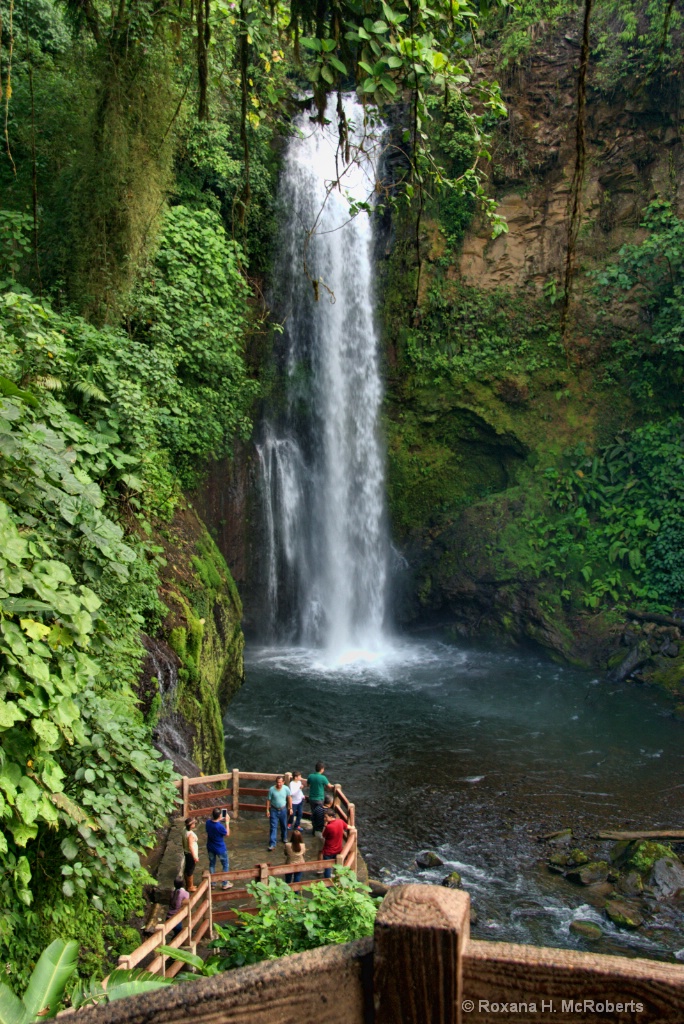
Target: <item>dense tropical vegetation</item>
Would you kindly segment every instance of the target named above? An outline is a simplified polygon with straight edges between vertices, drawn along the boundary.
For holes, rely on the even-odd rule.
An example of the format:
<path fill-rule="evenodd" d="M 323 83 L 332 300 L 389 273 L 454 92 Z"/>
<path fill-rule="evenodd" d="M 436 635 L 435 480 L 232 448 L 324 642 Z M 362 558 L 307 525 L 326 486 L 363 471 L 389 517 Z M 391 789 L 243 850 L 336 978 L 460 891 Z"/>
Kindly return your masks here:
<path fill-rule="evenodd" d="M 497 210 L 496 160 L 500 149 L 518 159 L 496 78 L 527 60 L 539 32 L 577 24 L 585 6 L 576 0 L 343 2 L 219 0 L 157 4 L 142 0 L 0 0 L 0 733 L 0 955 L 9 985 L 22 992 L 41 950 L 57 936 L 79 942 L 81 974 L 106 973 L 106 960 L 136 942 L 127 921 L 141 906 L 146 875 L 139 862 L 174 805 L 173 771 L 151 746 L 152 716 L 142 714 L 136 689 L 143 652 L 139 633 L 156 634 L 168 610 L 159 594 L 166 561 L 159 534 L 210 463 L 250 436 L 256 401 L 269 397 L 262 356 L 270 331 L 264 296 L 276 226 L 279 147 L 309 92 L 311 117 L 321 119 L 342 90 L 358 89 L 371 126 L 384 115 L 400 156 L 379 200 L 399 225 L 386 288 L 385 323 L 399 356 L 389 398 L 403 409 L 390 415 L 391 513 L 402 538 L 447 530 L 464 505 L 502 488 L 499 481 L 457 455 L 463 426 L 439 436 L 435 407 L 474 382 L 517 395 L 540 380 L 560 410 L 578 399 L 572 360 L 572 330 L 601 334 L 596 387 L 617 388 L 631 405 L 614 436 L 547 445 L 524 480 L 526 505 L 505 536 L 521 570 L 545 581 L 556 600 L 594 613 L 634 603 L 663 612 L 684 601 L 682 431 L 678 395 L 682 374 L 684 230 L 674 197 L 663 195 L 643 210 L 643 229 L 616 251 L 577 272 L 594 320 L 567 326 L 567 283 L 554 277 L 535 295 L 477 289 L 452 275 L 467 230 L 482 216 L 494 238 L 507 229 Z M 681 74 L 681 5 L 650 0 L 600 0 L 592 17 L 592 56 L 600 95 L 663 88 Z M 306 947 L 308 907 L 270 890 L 259 897 L 278 904 L 279 934 L 224 935 L 223 958 L 236 963 Z M 323 936 L 351 934 L 334 907 Z M 427 223 L 437 223 L 445 244 L 430 256 Z M 435 573 L 420 582 L 425 604 Z"/>

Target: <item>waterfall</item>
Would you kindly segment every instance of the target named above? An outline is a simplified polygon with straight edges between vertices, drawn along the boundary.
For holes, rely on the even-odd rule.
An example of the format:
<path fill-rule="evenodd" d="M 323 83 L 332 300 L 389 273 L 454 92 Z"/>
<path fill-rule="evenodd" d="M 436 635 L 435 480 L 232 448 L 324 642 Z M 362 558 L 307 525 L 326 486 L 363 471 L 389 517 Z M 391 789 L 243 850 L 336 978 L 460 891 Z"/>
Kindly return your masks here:
<path fill-rule="evenodd" d="M 278 356 L 283 392 L 276 395 L 279 408 L 265 425 L 258 449 L 263 503 L 267 607 L 266 624 L 272 637 L 338 652 L 359 647 L 376 648 L 382 638 L 385 614 L 388 553 L 384 504 L 384 456 L 378 428 L 382 391 L 379 369 L 378 338 L 374 323 L 372 207 L 380 152 L 379 133 L 364 127 L 364 109 L 354 98 L 346 98 L 343 107 L 349 127 L 350 159 L 345 161 L 337 114 L 332 105 L 326 113 L 327 125 L 313 124 L 306 114 L 297 121 L 298 135 L 288 142 L 280 186 L 283 220 L 273 286 L 273 309 L 284 325 Z M 363 211 L 352 216 L 353 205 L 365 204 Z"/>

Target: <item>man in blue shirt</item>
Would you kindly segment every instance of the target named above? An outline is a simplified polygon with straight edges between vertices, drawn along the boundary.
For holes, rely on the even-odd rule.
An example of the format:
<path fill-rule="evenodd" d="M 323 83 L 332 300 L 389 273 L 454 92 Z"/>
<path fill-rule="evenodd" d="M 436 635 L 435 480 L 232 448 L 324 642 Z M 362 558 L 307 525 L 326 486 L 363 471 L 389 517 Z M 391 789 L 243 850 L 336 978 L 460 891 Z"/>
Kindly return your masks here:
<path fill-rule="evenodd" d="M 291 793 L 289 787 L 284 785 L 284 776 L 278 775 L 274 785 L 269 790 L 266 807 L 266 814 L 270 821 L 269 851 L 274 850 L 276 846 L 278 826 L 280 824 L 281 836 L 283 843 L 287 841 L 288 821 L 292 808 Z"/>
<path fill-rule="evenodd" d="M 220 808 L 213 808 L 211 818 L 206 819 L 207 844 L 210 872 L 215 874 L 217 857 L 220 859 L 224 873 L 229 871 L 229 859 L 225 841 L 229 833 L 229 820 L 226 815 L 225 822 L 221 820 L 221 812 Z M 230 889 L 234 884 L 228 880 L 224 880 L 222 889 Z"/>

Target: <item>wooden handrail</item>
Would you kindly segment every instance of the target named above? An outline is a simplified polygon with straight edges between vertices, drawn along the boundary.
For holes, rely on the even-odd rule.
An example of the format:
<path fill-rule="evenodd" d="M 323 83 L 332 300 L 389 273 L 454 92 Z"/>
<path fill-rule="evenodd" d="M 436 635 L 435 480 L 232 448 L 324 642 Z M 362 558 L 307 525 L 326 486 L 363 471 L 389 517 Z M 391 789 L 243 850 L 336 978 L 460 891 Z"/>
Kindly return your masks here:
<path fill-rule="evenodd" d="M 604 1024 L 608 1021 L 642 1022 L 646 1024 L 680 1024 L 684 1017 L 684 965 L 469 939 L 469 896 L 464 892 L 424 884 L 392 887 L 378 910 L 373 937 L 340 946 L 331 946 L 218 974 L 214 977 L 79 1012 L 79 1024 L 208 1024 L 271 1023 L 277 1020 L 296 1020 L 302 1024 L 409 1024 L 522 1024 Z M 322 1002 L 321 994 L 335 994 Z"/>
<path fill-rule="evenodd" d="M 289 773 L 244 772 L 234 769 L 228 772 L 196 777 L 184 777 L 177 781 L 177 786 L 182 789 L 183 809 L 183 817 L 206 810 L 221 803 L 229 807 L 234 817 L 238 819 L 240 809 L 258 812 L 263 810 L 264 804 L 245 803 L 240 800 L 240 791 L 247 796 L 267 797 L 268 789 L 251 786 L 240 786 L 243 780 L 247 782 L 258 781 L 272 783 L 281 775 L 285 778 Z M 354 805 L 349 800 L 339 784 L 333 784 L 333 804 L 338 810 L 343 819 L 351 825 L 355 824 L 355 814 Z M 208 788 L 221 781 L 227 784 L 224 788 L 216 789 Z M 198 792 L 191 792 L 193 787 L 205 787 Z"/>

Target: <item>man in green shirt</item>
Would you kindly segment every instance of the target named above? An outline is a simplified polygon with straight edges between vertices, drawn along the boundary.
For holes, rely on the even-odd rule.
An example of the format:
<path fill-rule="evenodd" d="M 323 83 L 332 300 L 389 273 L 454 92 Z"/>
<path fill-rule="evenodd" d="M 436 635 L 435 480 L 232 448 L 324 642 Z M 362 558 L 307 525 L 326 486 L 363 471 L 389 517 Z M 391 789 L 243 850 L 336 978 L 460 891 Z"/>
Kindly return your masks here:
<path fill-rule="evenodd" d="M 308 797 L 313 820 L 314 808 L 322 806 L 324 799 L 326 789 L 331 790 L 334 788 L 324 774 L 325 766 L 323 762 L 318 762 L 315 768 L 315 772 L 310 774 L 307 779 L 307 784 L 309 791 Z"/>

